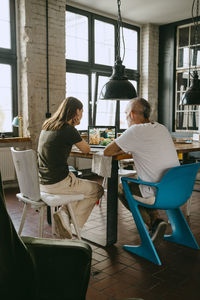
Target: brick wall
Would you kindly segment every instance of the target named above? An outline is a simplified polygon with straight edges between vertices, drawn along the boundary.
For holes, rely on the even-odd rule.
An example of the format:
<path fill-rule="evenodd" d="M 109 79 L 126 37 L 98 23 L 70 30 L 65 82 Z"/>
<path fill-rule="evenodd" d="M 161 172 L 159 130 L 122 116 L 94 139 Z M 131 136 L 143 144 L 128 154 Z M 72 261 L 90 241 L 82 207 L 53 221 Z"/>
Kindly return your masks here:
<path fill-rule="evenodd" d="M 151 119 L 157 120 L 157 116 L 158 94 L 158 61 L 159 39 L 159 26 L 151 24 L 148 24 L 141 27 L 141 66 L 140 89 L 140 96 L 144 98 L 150 102 L 152 108 Z"/>
<path fill-rule="evenodd" d="M 33 147 L 36 148 L 39 133 L 47 111 L 47 78 L 46 55 L 46 0 L 22 0 L 18 2 L 18 36 L 19 46 L 18 60 L 19 72 L 18 76 L 19 102 L 19 111 L 22 112 L 24 124 L 24 135 L 30 135 L 33 140 Z M 49 42 L 49 104 L 50 112 L 54 112 L 58 105 L 65 98 L 65 34 L 65 10 L 66 0 L 48 0 L 48 26 L 49 34 L 48 33 Z"/>

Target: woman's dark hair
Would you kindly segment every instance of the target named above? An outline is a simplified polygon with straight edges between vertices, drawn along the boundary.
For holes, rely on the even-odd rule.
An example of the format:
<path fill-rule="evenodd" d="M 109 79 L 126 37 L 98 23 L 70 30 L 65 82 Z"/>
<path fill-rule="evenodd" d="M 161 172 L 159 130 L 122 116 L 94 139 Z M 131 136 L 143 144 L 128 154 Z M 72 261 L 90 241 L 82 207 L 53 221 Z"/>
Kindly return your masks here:
<path fill-rule="evenodd" d="M 51 117 L 45 121 L 42 127 L 43 130 L 57 130 L 61 128 L 65 123 L 71 120 L 73 125 L 73 119 L 75 118 L 77 111 L 77 109 L 81 110 L 83 107 L 83 105 L 81 101 L 76 98 L 72 97 L 66 97 L 68 98 L 64 99 L 52 117 Z"/>

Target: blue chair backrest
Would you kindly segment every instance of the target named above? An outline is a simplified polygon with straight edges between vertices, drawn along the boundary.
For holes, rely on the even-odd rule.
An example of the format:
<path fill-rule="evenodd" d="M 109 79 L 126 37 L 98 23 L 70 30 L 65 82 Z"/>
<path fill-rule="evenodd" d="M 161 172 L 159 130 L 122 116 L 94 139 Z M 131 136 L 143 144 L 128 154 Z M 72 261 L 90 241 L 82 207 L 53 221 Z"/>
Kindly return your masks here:
<path fill-rule="evenodd" d="M 200 163 L 195 163 L 191 164 L 187 164 L 174 167 L 168 170 L 158 184 L 158 188 L 156 198 L 156 202 L 154 207 L 165 209 L 180 207 L 182 205 L 189 199 L 192 193 L 195 180 L 198 170 L 200 167 Z"/>

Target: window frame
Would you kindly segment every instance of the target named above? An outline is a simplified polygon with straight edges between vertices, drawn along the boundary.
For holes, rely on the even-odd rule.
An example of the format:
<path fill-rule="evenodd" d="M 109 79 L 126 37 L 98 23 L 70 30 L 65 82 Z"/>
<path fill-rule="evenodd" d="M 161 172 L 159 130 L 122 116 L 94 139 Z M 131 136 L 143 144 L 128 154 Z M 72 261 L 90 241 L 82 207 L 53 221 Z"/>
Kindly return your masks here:
<path fill-rule="evenodd" d="M 175 90 L 175 105 L 174 122 L 174 126 L 175 132 L 193 132 L 198 131 L 198 122 L 197 121 L 200 116 L 200 107 L 199 109 L 197 105 L 188 106 L 178 105 L 178 100 L 179 94 L 181 97 L 181 91 L 178 90 L 178 75 L 182 73 L 183 74 L 184 72 L 192 74 L 195 69 L 195 67 L 191 65 L 190 57 L 191 59 L 191 53 L 190 52 L 193 46 L 190 41 L 191 41 L 191 30 L 194 25 L 193 21 L 188 23 L 179 25 L 178 25 L 176 29 L 176 60 L 175 71 L 176 75 Z M 179 66 L 179 50 L 184 48 L 188 48 L 188 53 L 189 65 L 187 66 Z M 180 30 L 184 28 L 188 28 L 188 44 L 184 46 L 179 45 L 179 42 Z M 187 77 L 187 86 L 186 91 L 191 84 L 191 82 L 192 78 L 190 74 L 188 79 Z M 199 75 L 200 73 L 200 66 L 197 66 L 196 69 L 198 72 Z M 178 120 L 180 124 L 181 122 L 183 127 L 179 127 Z M 184 124 L 184 119 L 186 123 L 186 127 Z M 192 126 L 191 127 L 190 121 L 192 122 Z M 179 120 L 181 119 L 182 121 Z"/>
<path fill-rule="evenodd" d="M 11 72 L 12 76 L 11 79 L 12 89 L 11 93 L 12 97 L 12 118 L 13 118 L 17 115 L 18 111 L 18 107 L 17 88 L 17 55 L 16 50 L 17 52 L 16 45 L 16 26 L 15 5 L 15 1 L 13 0 L 9 0 L 10 10 L 10 29 L 11 43 L 11 47 L 10 49 L 2 48 L 0 46 L 0 63 L 3 64 L 10 65 L 11 67 Z M 9 132 L 1 132 L 7 136 L 16 136 L 18 132 L 17 128 L 13 127 L 13 131 Z"/>
<path fill-rule="evenodd" d="M 97 110 L 97 96 L 94 95 L 93 108 L 92 105 L 92 83 L 91 79 L 93 73 L 97 79 L 101 75 L 110 77 L 112 73 L 114 63 L 113 61 L 113 66 L 104 65 L 95 63 L 95 46 L 94 41 L 95 27 L 94 29 L 95 20 L 102 21 L 114 25 L 114 43 L 115 41 L 114 50 L 114 54 L 115 60 L 117 53 L 117 42 L 117 20 L 113 19 L 94 13 L 78 8 L 68 5 L 66 5 L 66 11 L 82 15 L 88 17 L 88 62 L 79 61 L 68 59 L 66 59 L 66 72 L 85 74 L 89 76 L 88 104 L 88 125 L 95 125 L 96 118 L 95 114 Z M 126 68 L 125 71 L 127 76 L 129 80 L 135 80 L 137 83 L 137 89 L 139 88 L 139 84 L 140 72 L 139 74 L 140 66 L 140 28 L 134 25 L 123 22 L 123 28 L 126 28 L 137 31 L 137 48 L 138 52 L 137 59 L 137 70 L 130 69 Z M 98 80 L 95 84 L 95 88 L 94 93 L 97 93 Z M 117 121 L 119 123 L 119 115 Z M 119 104 L 116 106 L 120 106 Z"/>

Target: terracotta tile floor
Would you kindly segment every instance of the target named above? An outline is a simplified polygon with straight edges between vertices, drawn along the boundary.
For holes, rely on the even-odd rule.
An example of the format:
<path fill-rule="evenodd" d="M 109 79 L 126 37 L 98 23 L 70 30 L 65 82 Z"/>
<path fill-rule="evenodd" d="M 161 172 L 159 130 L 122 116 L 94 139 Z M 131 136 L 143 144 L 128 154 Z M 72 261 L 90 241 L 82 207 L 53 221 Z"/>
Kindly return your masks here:
<path fill-rule="evenodd" d="M 92 269 L 92 273 L 88 289 L 86 300 L 103 300 L 120 299 L 132 297 L 137 297 L 146 300 L 200 300 L 200 251 L 195 250 L 164 241 L 160 245 L 157 249 L 163 266 L 158 266 L 139 257 L 131 254 L 122 249 L 122 245 L 126 243 L 137 243 L 139 239 L 138 233 L 131 215 L 119 202 L 118 241 L 115 245 L 105 248 L 91 244 L 93 250 Z M 200 246 L 200 193 L 193 191 L 193 199 L 191 209 L 191 215 L 187 220 L 198 243 Z M 22 211 L 22 204 L 17 201 L 15 196 L 17 189 L 5 189 L 7 208 L 17 230 L 18 228 Z M 25 224 L 23 235 L 37 236 L 38 226 L 38 214 L 31 209 L 29 212 L 28 220 Z M 102 208 L 96 206 L 86 225 L 87 230 L 99 231 L 99 213 L 105 206 L 105 201 L 104 199 Z M 45 237 L 51 237 L 51 226 L 45 221 Z M 161 213 L 162 217 L 167 220 L 165 213 Z M 182 210 L 185 215 L 186 211 L 185 205 Z M 168 230 L 170 233 L 170 224 Z"/>

